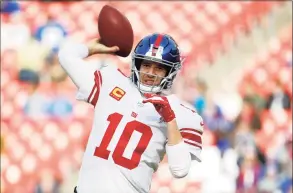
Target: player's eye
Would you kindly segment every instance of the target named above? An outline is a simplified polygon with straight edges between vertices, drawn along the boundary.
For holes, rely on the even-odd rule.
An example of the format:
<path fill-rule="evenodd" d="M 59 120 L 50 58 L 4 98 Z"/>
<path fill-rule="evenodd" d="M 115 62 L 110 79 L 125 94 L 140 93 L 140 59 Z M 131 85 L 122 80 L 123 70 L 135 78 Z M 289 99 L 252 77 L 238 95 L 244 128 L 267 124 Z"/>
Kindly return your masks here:
<path fill-rule="evenodd" d="M 148 68 L 152 65 L 145 63 L 141 65 L 143 65 L 143 67 Z"/>
<path fill-rule="evenodd" d="M 164 69 L 166 68 L 159 66 L 155 68 L 157 69 L 156 70 L 161 72 L 166 70 Z"/>

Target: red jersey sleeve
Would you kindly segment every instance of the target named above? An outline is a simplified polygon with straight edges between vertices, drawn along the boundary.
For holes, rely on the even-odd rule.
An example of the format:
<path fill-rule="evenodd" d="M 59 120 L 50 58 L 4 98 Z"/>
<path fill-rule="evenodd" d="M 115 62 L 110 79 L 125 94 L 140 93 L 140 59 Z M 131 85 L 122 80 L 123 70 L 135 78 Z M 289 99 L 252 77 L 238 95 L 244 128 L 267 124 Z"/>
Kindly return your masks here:
<path fill-rule="evenodd" d="M 203 120 L 201 116 L 197 113 L 195 109 L 184 103 L 177 98 L 172 96 L 169 97 L 171 102 L 170 104 L 175 114 L 178 127 L 182 137 L 185 144 L 188 148 L 191 155 L 192 160 L 202 161 L 201 160 L 200 155 L 202 150 L 202 146 L 203 124 Z"/>

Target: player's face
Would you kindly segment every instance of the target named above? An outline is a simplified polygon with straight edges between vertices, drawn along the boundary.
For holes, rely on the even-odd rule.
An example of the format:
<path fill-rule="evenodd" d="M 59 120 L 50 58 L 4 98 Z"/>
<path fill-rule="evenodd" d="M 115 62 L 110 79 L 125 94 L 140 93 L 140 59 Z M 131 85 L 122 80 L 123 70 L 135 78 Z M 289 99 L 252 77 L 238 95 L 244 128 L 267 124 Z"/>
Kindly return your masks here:
<path fill-rule="evenodd" d="M 166 76 L 167 72 L 167 70 L 161 65 L 157 63 L 149 61 L 143 61 L 140 68 L 140 82 L 145 85 L 154 86 L 158 86 L 161 82 L 162 79 Z"/>

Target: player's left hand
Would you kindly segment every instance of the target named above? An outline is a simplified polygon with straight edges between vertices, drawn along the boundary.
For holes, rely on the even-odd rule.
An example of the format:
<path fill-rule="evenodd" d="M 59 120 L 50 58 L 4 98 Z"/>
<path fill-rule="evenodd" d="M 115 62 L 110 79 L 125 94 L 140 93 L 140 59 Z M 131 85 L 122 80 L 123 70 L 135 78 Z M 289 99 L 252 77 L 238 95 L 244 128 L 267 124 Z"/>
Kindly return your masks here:
<path fill-rule="evenodd" d="M 161 115 L 165 122 L 169 122 L 173 120 L 175 117 L 174 111 L 172 109 L 167 98 L 168 97 L 162 96 L 151 94 L 145 94 L 146 99 L 142 101 L 144 102 L 142 103 L 146 103 L 148 102 L 152 103 L 159 114 Z"/>

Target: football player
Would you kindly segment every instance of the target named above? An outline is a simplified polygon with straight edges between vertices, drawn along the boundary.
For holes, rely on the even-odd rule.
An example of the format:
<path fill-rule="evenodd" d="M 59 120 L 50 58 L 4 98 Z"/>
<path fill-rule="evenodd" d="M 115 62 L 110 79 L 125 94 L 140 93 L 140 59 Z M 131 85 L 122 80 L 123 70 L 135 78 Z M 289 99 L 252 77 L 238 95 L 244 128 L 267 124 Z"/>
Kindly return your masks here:
<path fill-rule="evenodd" d="M 118 46 L 106 47 L 96 39 L 87 44 L 73 44 L 65 46 L 59 52 L 60 63 L 78 88 L 77 99 L 84 101 L 94 106 L 95 111 L 93 124 L 84 155 L 75 192 L 82 193 L 149 193 L 153 173 L 157 170 L 159 164 L 166 153 L 170 170 L 174 178 L 182 178 L 188 174 L 192 160 L 200 161 L 200 155 L 202 147 L 203 120 L 194 110 L 187 107 L 174 95 L 167 96 L 165 91 L 171 88 L 173 81 L 181 66 L 180 52 L 176 43 L 171 36 L 163 34 L 152 34 L 142 39 L 135 48 L 132 57 L 131 77 L 126 77 L 117 67 L 110 65 L 92 65 L 83 59 L 96 54 L 113 54 L 119 50 Z"/>

